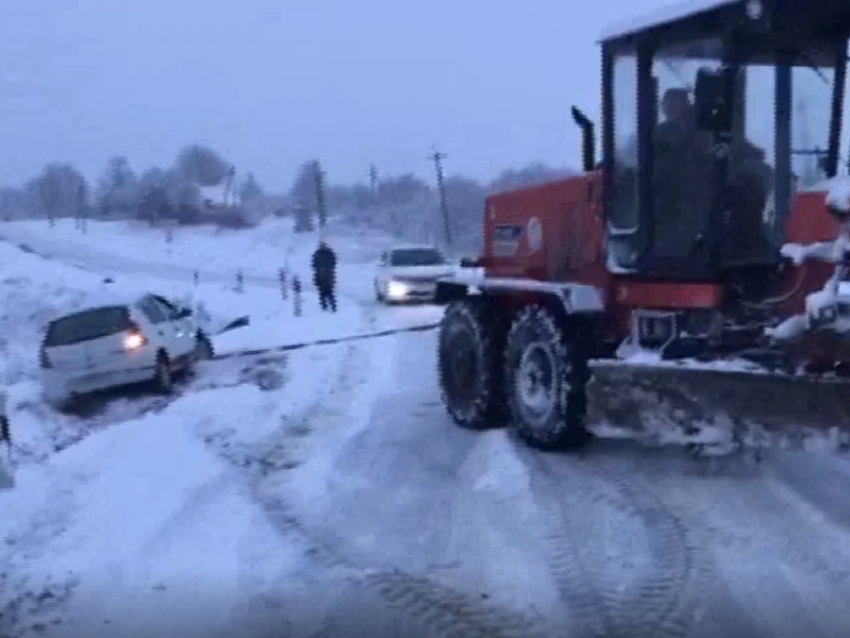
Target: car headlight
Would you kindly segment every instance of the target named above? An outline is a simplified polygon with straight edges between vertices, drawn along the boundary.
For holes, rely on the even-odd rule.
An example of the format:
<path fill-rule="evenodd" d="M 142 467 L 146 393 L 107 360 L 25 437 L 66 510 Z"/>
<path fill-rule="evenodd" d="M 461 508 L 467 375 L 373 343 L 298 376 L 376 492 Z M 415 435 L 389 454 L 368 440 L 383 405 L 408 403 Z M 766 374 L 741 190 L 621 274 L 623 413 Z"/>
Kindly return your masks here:
<path fill-rule="evenodd" d="M 389 281 L 387 292 L 389 297 L 394 298 L 399 298 L 403 297 L 407 295 L 409 291 L 409 287 L 406 283 L 398 281 Z"/>

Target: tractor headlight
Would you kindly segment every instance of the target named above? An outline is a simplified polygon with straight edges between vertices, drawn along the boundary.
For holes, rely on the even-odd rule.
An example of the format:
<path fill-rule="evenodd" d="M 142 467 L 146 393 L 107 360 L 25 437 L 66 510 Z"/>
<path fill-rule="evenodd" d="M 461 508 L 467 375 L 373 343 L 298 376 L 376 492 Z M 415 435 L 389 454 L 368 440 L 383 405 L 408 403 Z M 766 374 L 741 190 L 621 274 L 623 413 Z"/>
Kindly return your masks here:
<path fill-rule="evenodd" d="M 387 293 L 390 298 L 397 299 L 403 298 L 407 295 L 409 291 L 409 287 L 406 283 L 398 281 L 390 281 L 388 284 Z"/>

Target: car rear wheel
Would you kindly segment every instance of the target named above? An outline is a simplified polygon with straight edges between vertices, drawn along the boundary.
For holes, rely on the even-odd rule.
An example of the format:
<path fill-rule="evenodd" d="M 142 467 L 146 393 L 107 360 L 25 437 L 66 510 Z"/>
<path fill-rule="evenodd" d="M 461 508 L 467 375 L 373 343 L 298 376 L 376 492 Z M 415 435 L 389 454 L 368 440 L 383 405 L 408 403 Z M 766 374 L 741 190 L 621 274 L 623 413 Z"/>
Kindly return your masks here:
<path fill-rule="evenodd" d="M 199 332 L 195 339 L 194 362 L 201 361 L 211 360 L 214 356 L 214 348 L 209 338 L 204 333 Z"/>
<path fill-rule="evenodd" d="M 386 299 L 381 291 L 380 286 L 377 280 L 375 280 L 374 285 L 376 301 L 380 303 L 385 303 Z"/>
<path fill-rule="evenodd" d="M 166 353 L 162 351 L 157 356 L 155 368 L 154 385 L 158 392 L 166 394 L 171 392 L 174 384 L 173 371 L 170 359 Z"/>

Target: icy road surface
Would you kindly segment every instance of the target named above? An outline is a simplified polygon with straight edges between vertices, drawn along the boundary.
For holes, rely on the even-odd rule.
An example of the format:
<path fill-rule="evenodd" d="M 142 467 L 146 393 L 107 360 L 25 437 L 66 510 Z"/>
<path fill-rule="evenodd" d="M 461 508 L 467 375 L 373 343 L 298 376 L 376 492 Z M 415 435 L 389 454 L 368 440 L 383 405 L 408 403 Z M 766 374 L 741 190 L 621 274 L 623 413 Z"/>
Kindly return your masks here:
<path fill-rule="evenodd" d="M 796 455 L 771 457 L 759 470 L 733 461 L 710 472 L 676 451 L 647 450 L 628 443 L 600 442 L 582 458 L 535 454 L 514 443 L 504 432 L 470 434 L 448 424 L 434 384 L 434 335 L 406 335 L 395 339 L 393 384 L 377 397 L 367 425 L 323 425 L 340 429 L 333 455 L 308 454 L 306 463 L 281 477 L 272 491 L 287 495 L 294 515 L 316 540 L 355 563 L 390 570 L 396 566 L 449 588 L 432 594 L 444 603 L 468 594 L 468 614 L 454 619 L 458 627 L 499 625 L 484 609 L 489 606 L 516 614 L 501 635 L 519 636 L 536 628 L 545 634 L 544 624 L 561 628 L 561 636 L 758 636 L 845 636 L 850 618 L 850 506 L 850 466 L 843 461 Z"/>
<path fill-rule="evenodd" d="M 0 495 L 0 636 L 61 638 L 133 636 L 297 638 L 365 635 L 432 638 L 582 638 L 589 636 L 684 638 L 846 638 L 850 619 L 850 465 L 844 460 L 797 454 L 771 454 L 761 466 L 730 460 L 708 469 L 675 450 L 646 449 L 627 442 L 598 442 L 582 457 L 533 454 L 501 431 L 476 434 L 453 427 L 440 404 L 435 375 L 435 333 L 416 333 L 257 358 L 210 363 L 171 400 L 150 413 L 114 423 L 20 472 L 18 490 Z M 345 283 L 345 303 L 358 306 L 364 323 L 374 329 L 431 322 L 440 312 L 433 308 L 382 308 L 372 303 L 365 273 Z M 351 330 L 348 314 L 336 326 L 341 334 Z M 163 277 L 175 266 L 162 264 Z"/>

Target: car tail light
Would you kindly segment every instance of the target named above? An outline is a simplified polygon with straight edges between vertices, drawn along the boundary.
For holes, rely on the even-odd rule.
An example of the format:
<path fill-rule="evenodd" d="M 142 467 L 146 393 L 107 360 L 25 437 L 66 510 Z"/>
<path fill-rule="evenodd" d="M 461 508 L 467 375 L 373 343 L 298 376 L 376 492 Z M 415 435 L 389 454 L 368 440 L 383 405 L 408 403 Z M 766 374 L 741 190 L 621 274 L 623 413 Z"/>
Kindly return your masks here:
<path fill-rule="evenodd" d="M 138 325 L 134 324 L 124 333 L 123 345 L 125 349 L 129 351 L 134 351 L 140 349 L 148 344 L 148 339 Z"/>
<path fill-rule="evenodd" d="M 52 364 L 44 346 L 41 346 L 39 354 L 40 367 L 43 369 L 52 369 Z"/>

